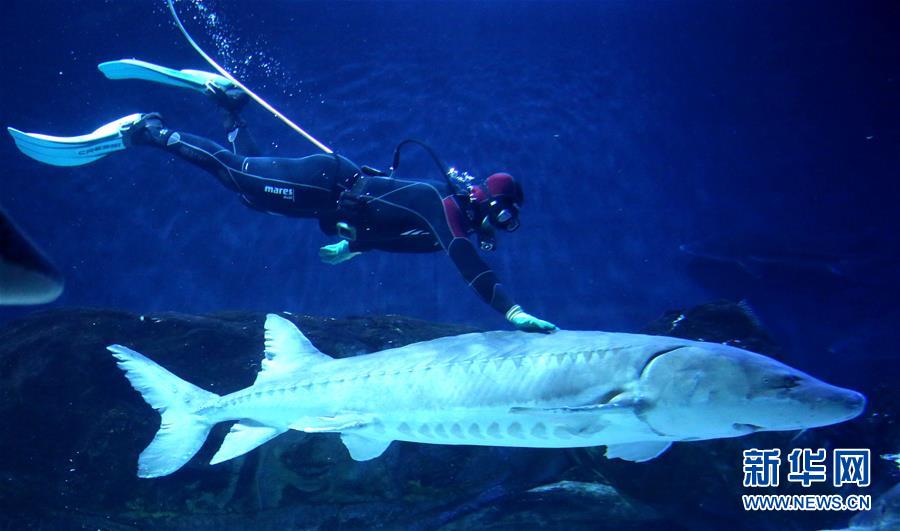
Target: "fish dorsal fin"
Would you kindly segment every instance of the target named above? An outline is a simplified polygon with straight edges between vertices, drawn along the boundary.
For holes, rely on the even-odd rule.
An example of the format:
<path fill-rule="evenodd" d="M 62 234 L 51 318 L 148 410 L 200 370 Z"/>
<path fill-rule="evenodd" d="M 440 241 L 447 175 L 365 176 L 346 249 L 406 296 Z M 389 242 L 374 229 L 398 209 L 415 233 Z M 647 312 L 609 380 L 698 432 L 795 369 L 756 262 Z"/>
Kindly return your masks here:
<path fill-rule="evenodd" d="M 311 343 L 293 323 L 275 314 L 268 314 L 265 324 L 265 347 L 262 368 L 257 377 L 255 384 L 262 383 L 273 380 L 319 363 L 333 359 L 324 354 L 314 347 Z"/>
<path fill-rule="evenodd" d="M 667 441 L 647 441 L 643 442 L 628 443 L 608 445 L 605 456 L 608 458 L 617 458 L 629 461 L 638 462 L 644 462 L 656 458 L 664 452 L 671 446 L 671 442 Z"/>

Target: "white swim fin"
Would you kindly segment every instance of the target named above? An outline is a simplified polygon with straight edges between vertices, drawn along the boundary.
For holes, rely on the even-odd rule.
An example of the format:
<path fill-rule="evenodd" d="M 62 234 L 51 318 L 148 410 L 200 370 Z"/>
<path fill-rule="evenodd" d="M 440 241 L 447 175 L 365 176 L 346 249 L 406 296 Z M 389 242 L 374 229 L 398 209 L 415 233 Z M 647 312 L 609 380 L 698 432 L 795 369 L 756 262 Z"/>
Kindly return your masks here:
<path fill-rule="evenodd" d="M 19 150 L 26 155 L 38 161 L 57 166 L 80 166 L 96 161 L 111 153 L 125 149 L 125 143 L 123 137 L 123 131 L 140 120 L 143 114 L 135 113 L 118 119 L 102 126 L 93 132 L 88 134 L 70 137 L 61 137 L 35 133 L 26 133 L 11 127 L 6 128 L 13 138 Z"/>
<path fill-rule="evenodd" d="M 126 79 L 143 80 L 183 88 L 193 89 L 205 93 L 211 93 L 210 84 L 223 91 L 236 87 L 227 78 L 215 73 L 189 69 L 177 70 L 134 59 L 125 59 L 100 63 L 97 68 L 109 79 L 116 80 Z"/>

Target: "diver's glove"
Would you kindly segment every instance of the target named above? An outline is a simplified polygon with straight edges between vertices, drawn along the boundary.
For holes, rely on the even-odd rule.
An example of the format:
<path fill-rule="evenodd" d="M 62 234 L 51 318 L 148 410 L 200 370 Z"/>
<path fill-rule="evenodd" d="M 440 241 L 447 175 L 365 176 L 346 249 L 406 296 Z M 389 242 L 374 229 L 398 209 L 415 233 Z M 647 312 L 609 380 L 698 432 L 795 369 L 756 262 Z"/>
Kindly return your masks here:
<path fill-rule="evenodd" d="M 337 243 L 321 247 L 319 251 L 320 259 L 327 264 L 334 265 L 347 261 L 362 253 L 359 252 L 350 252 L 350 242 L 343 240 Z"/>
<path fill-rule="evenodd" d="M 506 319 L 518 329 L 527 332 L 534 332 L 549 333 L 558 330 L 557 326 L 551 323 L 535 317 L 527 313 L 518 305 L 515 305 L 506 312 Z"/>

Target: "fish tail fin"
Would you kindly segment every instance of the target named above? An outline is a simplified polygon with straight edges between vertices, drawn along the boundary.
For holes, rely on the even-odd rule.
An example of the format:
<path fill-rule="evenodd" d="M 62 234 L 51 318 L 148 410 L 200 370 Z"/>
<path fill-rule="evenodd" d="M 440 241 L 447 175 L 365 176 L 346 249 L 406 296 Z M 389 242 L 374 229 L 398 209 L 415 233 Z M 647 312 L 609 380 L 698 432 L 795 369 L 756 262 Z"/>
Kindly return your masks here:
<path fill-rule="evenodd" d="M 210 401 L 216 399 L 218 395 L 201 389 L 181 379 L 141 354 L 121 345 L 112 345 L 107 347 L 119 361 L 119 365 L 132 385 L 142 396 L 146 402 L 161 414 L 161 426 L 154 439 L 140 455 L 137 476 L 145 478 L 159 477 L 173 473 L 193 457 L 203 444 L 212 426 L 197 410 Z"/>

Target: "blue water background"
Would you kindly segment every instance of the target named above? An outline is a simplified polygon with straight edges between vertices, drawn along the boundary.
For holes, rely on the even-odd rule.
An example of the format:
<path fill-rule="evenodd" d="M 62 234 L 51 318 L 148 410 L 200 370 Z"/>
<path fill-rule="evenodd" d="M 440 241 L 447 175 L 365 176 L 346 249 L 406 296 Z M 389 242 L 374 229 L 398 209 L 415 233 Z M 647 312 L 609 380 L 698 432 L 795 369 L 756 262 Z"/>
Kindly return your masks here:
<path fill-rule="evenodd" d="M 221 58 L 214 36 L 226 36 L 230 64 L 246 83 L 337 151 L 360 163 L 386 168 L 395 143 L 410 137 L 428 141 L 452 164 L 481 176 L 503 169 L 521 178 L 527 194 L 520 232 L 502 238 L 489 260 L 521 306 L 568 329 L 632 330 L 668 310 L 725 296 L 747 299 L 799 366 L 823 376 L 840 373 L 844 384 L 866 378 L 866 363 L 896 357 L 898 184 L 900 172 L 900 28 L 897 4 L 872 2 L 597 1 L 593 2 L 244 2 L 222 0 L 203 4 L 220 17 L 215 28 L 180 2 L 189 29 L 210 52 Z M 334 315 L 394 313 L 501 329 L 505 324 L 464 285 L 446 256 L 373 253 L 335 267 L 318 262 L 317 247 L 330 243 L 314 222 L 269 216 L 250 210 L 208 175 L 157 150 L 136 149 L 79 169 L 54 168 L 26 159 L 7 137 L 0 142 L 5 168 L 0 182 L 0 202 L 65 273 L 66 293 L 50 307 L 91 306 L 153 311 L 201 312 L 240 309 Z M 214 106 L 197 93 L 144 83 L 105 80 L 96 63 L 130 56 L 177 68 L 209 69 L 175 29 L 161 2 L 11 0 L 4 3 L 0 123 L 31 131 L 74 136 L 132 112 L 161 111 L 171 127 L 223 140 Z M 678 246 L 713 239 L 742 250 L 762 242 L 838 263 L 852 259 L 887 265 L 838 287 L 827 282 L 794 286 L 716 282 L 688 274 L 689 257 Z M 272 156 L 301 156 L 316 149 L 258 107 L 245 112 L 259 141 Z M 438 177 L 426 156 L 412 154 L 404 159 L 404 176 Z M 33 309 L 4 309 L 0 318 L 22 316 Z"/>

